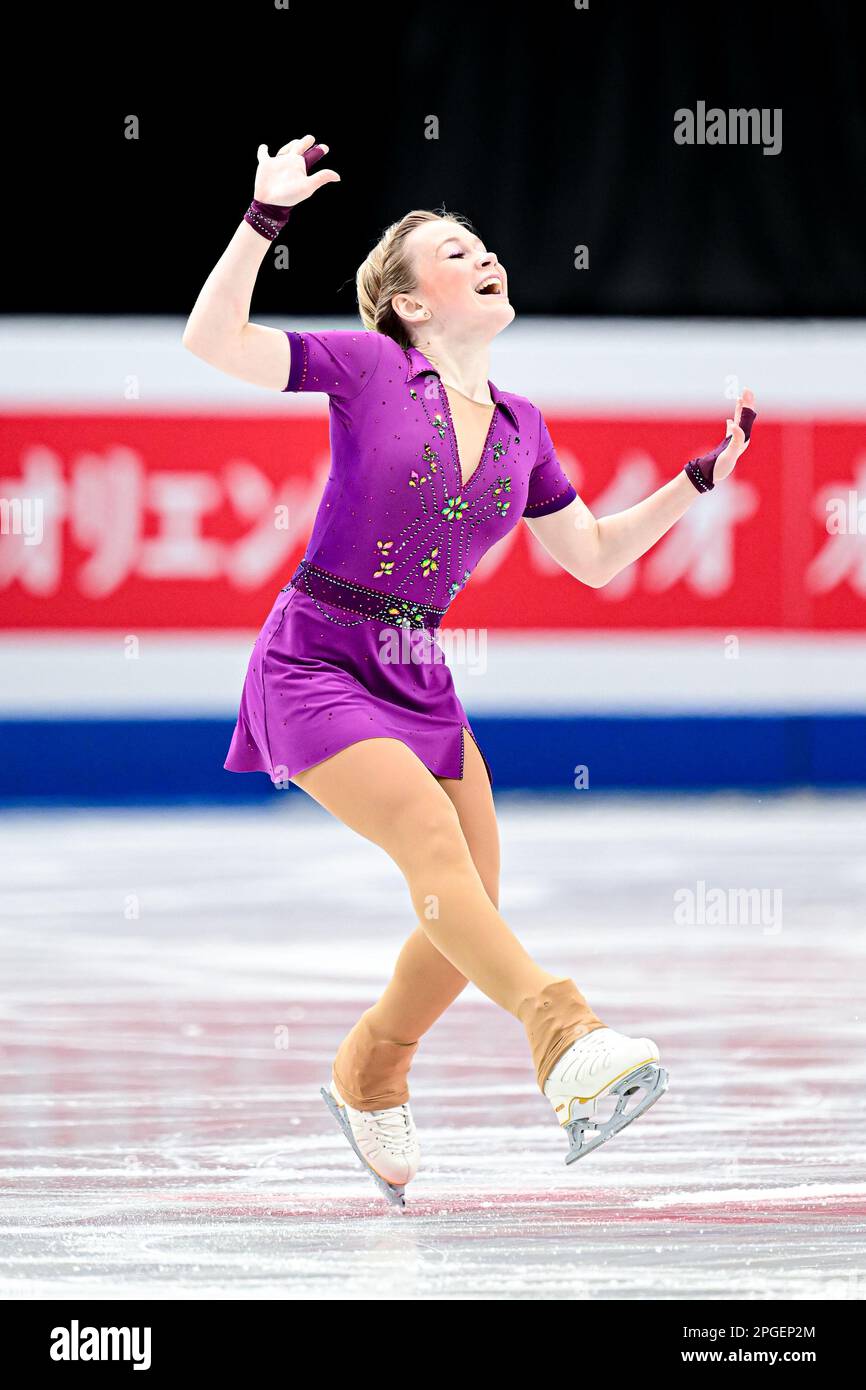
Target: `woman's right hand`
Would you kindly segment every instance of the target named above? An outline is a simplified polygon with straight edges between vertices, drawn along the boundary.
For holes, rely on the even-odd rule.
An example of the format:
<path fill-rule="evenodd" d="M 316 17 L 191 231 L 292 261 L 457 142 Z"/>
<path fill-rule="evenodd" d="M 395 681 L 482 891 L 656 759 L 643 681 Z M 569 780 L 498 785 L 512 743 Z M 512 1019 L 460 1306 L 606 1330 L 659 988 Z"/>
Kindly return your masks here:
<path fill-rule="evenodd" d="M 307 172 L 328 150 L 328 145 L 316 145 L 313 135 L 307 135 L 301 139 L 292 140 L 278 150 L 276 156 L 270 157 L 266 144 L 260 144 L 257 153 L 259 165 L 255 181 L 254 196 L 260 202 L 283 206 L 293 206 L 308 198 L 324 184 L 340 180 L 340 176 L 332 169 L 323 169 L 312 175 Z"/>

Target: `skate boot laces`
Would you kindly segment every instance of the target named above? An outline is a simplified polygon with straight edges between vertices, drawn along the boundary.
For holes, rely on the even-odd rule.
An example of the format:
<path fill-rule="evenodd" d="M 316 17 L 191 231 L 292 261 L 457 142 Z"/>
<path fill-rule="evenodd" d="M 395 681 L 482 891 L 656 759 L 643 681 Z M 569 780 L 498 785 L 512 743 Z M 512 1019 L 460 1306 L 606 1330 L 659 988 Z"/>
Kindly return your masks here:
<path fill-rule="evenodd" d="M 358 1111 L 344 1101 L 333 1079 L 329 1088 L 321 1087 L 321 1096 L 359 1160 L 390 1204 L 401 1210 L 405 1210 L 405 1184 L 415 1176 L 420 1162 L 420 1148 L 408 1103 L 375 1111 Z"/>
<path fill-rule="evenodd" d="M 358 1111 L 347 1106 L 353 1128 L 360 1129 L 369 1137 L 378 1139 L 383 1148 L 394 1154 L 404 1155 L 413 1151 L 418 1138 L 408 1103 L 400 1106 L 371 1111 Z"/>
<path fill-rule="evenodd" d="M 420 1146 L 409 1103 L 377 1110 L 363 1111 L 354 1108 L 339 1095 L 335 1082 L 332 1082 L 332 1093 L 343 1107 L 352 1133 L 367 1162 L 374 1166 L 387 1168 L 389 1172 L 381 1174 L 394 1182 L 393 1174 L 399 1174 L 399 1181 L 406 1182 L 416 1174 L 420 1158 Z"/>

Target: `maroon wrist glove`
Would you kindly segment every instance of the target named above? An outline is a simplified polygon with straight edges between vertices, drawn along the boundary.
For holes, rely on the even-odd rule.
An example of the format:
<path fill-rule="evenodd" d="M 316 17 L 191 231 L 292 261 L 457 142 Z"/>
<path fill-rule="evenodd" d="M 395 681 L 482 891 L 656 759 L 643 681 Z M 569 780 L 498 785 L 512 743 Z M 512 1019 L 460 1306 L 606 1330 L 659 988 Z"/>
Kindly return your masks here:
<path fill-rule="evenodd" d="M 273 241 L 284 228 L 289 219 L 291 207 L 275 205 L 260 202 L 254 198 L 244 216 L 244 220 L 269 241 Z"/>
<path fill-rule="evenodd" d="M 718 458 L 730 442 L 732 436 L 728 436 L 709 454 L 689 461 L 683 470 L 700 493 L 714 489 L 713 474 L 714 467 Z M 757 413 L 749 407 L 742 407 L 739 423 L 744 432 L 745 440 L 749 440 L 752 427 Z"/>
<path fill-rule="evenodd" d="M 244 215 L 244 220 L 269 241 L 274 241 L 287 224 L 292 207 L 288 206 L 268 204 L 253 198 L 250 207 Z M 322 158 L 325 152 L 321 146 L 316 144 L 303 154 L 308 173 L 312 166 Z"/>

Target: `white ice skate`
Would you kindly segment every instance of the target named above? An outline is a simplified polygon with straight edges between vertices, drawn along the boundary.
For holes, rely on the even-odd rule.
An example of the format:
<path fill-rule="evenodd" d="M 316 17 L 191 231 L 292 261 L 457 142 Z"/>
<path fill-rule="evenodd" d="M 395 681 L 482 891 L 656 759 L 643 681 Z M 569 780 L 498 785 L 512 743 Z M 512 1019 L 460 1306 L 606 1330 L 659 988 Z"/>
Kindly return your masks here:
<path fill-rule="evenodd" d="M 649 1038 L 631 1038 L 610 1028 L 596 1029 L 577 1040 L 558 1060 L 544 1084 L 544 1091 L 570 1141 L 566 1164 L 570 1164 L 593 1150 L 617 1133 L 651 1106 L 668 1088 L 668 1072 L 659 1065 L 659 1050 Z"/>
<path fill-rule="evenodd" d="M 380 1189 L 392 1204 L 401 1208 L 405 1208 L 405 1185 L 417 1174 L 420 1158 L 420 1148 L 409 1104 L 373 1111 L 356 1110 L 345 1102 L 332 1078 L 330 1090 L 321 1087 L 321 1095 L 339 1123 L 356 1154 Z"/>

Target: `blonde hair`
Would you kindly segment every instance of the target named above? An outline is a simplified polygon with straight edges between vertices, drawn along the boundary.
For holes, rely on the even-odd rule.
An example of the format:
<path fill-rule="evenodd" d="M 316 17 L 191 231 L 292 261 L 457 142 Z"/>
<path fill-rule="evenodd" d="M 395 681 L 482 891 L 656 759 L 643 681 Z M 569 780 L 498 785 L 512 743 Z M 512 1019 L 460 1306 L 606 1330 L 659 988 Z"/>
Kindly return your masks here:
<path fill-rule="evenodd" d="M 365 328 L 390 336 L 405 350 L 413 345 L 408 324 L 394 311 L 391 301 L 394 295 L 412 293 L 417 283 L 412 258 L 406 244 L 406 238 L 415 228 L 435 220 L 452 221 L 474 231 L 469 219 L 459 214 L 445 212 L 444 205 L 440 211 L 414 210 L 387 228 L 356 272 L 356 285 L 359 313 Z"/>

